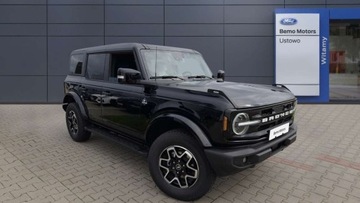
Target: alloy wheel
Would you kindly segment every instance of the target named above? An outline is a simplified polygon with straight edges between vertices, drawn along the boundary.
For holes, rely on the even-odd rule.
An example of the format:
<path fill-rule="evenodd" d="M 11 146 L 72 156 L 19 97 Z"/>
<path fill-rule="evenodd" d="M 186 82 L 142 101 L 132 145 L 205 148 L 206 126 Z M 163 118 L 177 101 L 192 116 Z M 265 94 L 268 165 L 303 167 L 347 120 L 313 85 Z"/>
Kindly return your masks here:
<path fill-rule="evenodd" d="M 75 112 L 71 110 L 72 111 L 69 111 L 67 120 L 70 132 L 75 135 L 78 133 L 78 122 Z"/>
<path fill-rule="evenodd" d="M 178 188 L 189 188 L 193 186 L 197 182 L 199 175 L 199 166 L 197 161 L 194 155 L 187 149 L 183 147 L 177 145 L 173 145 L 168 147 L 161 152 L 159 159 L 159 167 L 163 177 L 166 182 Z"/>

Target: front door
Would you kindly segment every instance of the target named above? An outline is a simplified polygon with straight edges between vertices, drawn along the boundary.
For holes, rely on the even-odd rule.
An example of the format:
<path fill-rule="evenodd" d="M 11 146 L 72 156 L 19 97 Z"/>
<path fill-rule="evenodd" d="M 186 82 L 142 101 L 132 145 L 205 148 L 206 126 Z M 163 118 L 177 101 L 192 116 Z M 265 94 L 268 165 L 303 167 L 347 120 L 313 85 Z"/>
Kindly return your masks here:
<path fill-rule="evenodd" d="M 137 138 L 142 138 L 147 126 L 147 119 L 143 113 L 142 109 L 146 104 L 146 99 L 144 96 L 144 86 L 137 84 L 115 84 L 109 84 L 102 94 L 107 95 L 102 104 L 102 117 L 106 126 L 109 126 L 115 130 L 124 134 L 139 137 Z"/>
<path fill-rule="evenodd" d="M 108 84 L 104 86 L 103 95 L 105 95 L 102 104 L 102 119 L 104 120 L 104 124 L 123 134 L 142 138 L 146 129 L 147 123 L 146 114 L 142 111 L 147 104 L 147 101 L 145 97 L 144 85 L 139 82 L 131 83 L 118 83 L 117 76 L 117 70 L 120 68 L 139 70 L 139 66 L 136 62 L 134 53 L 131 51 L 123 51 L 110 54 L 110 61 L 109 65 L 106 69 Z"/>

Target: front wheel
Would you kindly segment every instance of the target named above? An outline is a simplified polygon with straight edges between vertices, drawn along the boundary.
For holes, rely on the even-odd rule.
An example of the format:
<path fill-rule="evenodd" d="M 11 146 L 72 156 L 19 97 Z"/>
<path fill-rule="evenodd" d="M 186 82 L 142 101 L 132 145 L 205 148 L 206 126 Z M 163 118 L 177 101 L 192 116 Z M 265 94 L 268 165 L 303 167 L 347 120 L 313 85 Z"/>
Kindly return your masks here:
<path fill-rule="evenodd" d="M 159 188 L 165 193 L 170 196 L 180 200 L 189 201 L 198 199 L 207 193 L 214 181 L 216 177 L 207 160 L 202 148 L 198 143 L 198 141 L 182 130 L 174 130 L 163 133 L 159 138 L 158 137 L 152 145 L 149 152 L 148 160 L 150 172 L 153 179 Z"/>

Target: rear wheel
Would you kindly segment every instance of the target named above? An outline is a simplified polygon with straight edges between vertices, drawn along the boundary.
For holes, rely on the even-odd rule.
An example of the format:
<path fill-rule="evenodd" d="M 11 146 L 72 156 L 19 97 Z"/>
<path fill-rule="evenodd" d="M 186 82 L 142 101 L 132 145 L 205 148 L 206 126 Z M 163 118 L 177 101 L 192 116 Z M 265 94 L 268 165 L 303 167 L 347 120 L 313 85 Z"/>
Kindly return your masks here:
<path fill-rule="evenodd" d="M 88 140 L 90 137 L 90 132 L 85 130 L 85 126 L 86 122 L 84 118 L 82 116 L 78 107 L 75 103 L 71 103 L 67 106 L 66 111 L 66 118 L 67 128 L 70 135 L 73 140 L 77 142 L 82 142 Z"/>
<path fill-rule="evenodd" d="M 212 185 L 216 177 L 209 164 L 201 146 L 199 145 L 197 140 L 184 131 L 180 130 L 172 130 L 165 133 L 155 140 L 150 149 L 148 159 L 149 167 L 152 177 L 159 188 L 165 193 L 170 196 L 178 199 L 187 201 L 199 199 L 201 197 L 206 194 Z"/>

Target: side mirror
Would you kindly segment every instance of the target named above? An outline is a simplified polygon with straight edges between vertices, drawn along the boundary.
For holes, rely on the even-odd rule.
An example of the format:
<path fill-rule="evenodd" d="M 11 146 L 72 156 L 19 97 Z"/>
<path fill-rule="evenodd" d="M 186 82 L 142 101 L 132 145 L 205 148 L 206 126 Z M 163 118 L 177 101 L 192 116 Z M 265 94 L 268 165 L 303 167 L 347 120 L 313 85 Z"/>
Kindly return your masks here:
<path fill-rule="evenodd" d="M 138 71 L 133 69 L 125 68 L 119 68 L 117 72 L 117 75 L 118 83 L 136 83 L 138 79 L 139 81 L 141 78 L 141 73 Z"/>
<path fill-rule="evenodd" d="M 225 79 L 225 72 L 223 70 L 219 70 L 217 74 L 217 81 L 219 82 L 223 82 Z"/>

